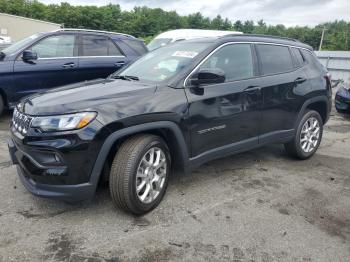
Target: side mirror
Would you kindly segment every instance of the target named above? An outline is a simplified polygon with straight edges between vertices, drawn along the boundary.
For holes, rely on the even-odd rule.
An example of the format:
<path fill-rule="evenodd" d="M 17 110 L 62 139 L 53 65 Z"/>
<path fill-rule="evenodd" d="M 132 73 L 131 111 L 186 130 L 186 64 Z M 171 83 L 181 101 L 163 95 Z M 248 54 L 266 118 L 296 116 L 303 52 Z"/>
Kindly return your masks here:
<path fill-rule="evenodd" d="M 194 76 L 191 81 L 192 84 L 196 86 L 212 84 L 217 84 L 226 82 L 225 81 L 225 74 L 223 70 L 216 68 L 203 68 L 196 74 Z"/>
<path fill-rule="evenodd" d="M 29 62 L 35 60 L 39 59 L 38 58 L 37 53 L 33 51 L 29 50 L 24 50 L 26 51 L 23 51 L 22 57 L 23 61 Z"/>

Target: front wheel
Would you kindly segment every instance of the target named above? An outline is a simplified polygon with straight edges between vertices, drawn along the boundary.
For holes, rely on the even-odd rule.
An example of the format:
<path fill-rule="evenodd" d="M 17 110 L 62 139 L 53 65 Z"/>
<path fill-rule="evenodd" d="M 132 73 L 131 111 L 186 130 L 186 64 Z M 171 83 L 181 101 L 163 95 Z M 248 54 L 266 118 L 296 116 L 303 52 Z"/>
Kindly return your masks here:
<path fill-rule="evenodd" d="M 317 150 L 320 144 L 322 138 L 323 132 L 323 123 L 322 119 L 320 115 L 317 111 L 311 110 L 305 113 L 298 125 L 294 139 L 290 142 L 285 144 L 285 148 L 288 154 L 294 157 L 301 159 L 307 159 L 311 157 Z"/>
<path fill-rule="evenodd" d="M 132 137 L 125 141 L 120 147 L 113 161 L 110 173 L 109 181 L 111 197 L 115 206 L 136 215 L 142 215 L 154 209 L 161 201 L 164 196 L 167 187 L 170 169 L 170 158 L 168 148 L 164 140 L 157 136 L 144 134 Z"/>

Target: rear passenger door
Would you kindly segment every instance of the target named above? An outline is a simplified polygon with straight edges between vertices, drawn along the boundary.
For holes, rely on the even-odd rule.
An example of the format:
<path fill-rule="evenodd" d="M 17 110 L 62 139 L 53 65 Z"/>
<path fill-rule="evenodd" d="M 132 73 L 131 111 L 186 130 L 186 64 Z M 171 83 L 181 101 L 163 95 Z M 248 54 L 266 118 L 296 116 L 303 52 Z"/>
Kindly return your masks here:
<path fill-rule="evenodd" d="M 261 143 L 266 143 L 284 139 L 292 136 L 295 122 L 300 107 L 299 106 L 302 102 L 304 91 L 306 87 L 306 75 L 303 68 L 302 58 L 298 49 L 295 50 L 287 46 L 270 44 L 256 44 L 256 48 L 259 60 L 260 80 L 260 84 L 263 97 L 262 112 L 262 118 L 259 141 Z"/>
<path fill-rule="evenodd" d="M 79 38 L 79 64 L 78 75 L 79 81 L 90 80 L 100 78 L 105 78 L 119 69 L 127 63 L 127 59 L 115 42 L 111 40 L 108 36 L 102 35 L 85 34 L 81 34 Z"/>

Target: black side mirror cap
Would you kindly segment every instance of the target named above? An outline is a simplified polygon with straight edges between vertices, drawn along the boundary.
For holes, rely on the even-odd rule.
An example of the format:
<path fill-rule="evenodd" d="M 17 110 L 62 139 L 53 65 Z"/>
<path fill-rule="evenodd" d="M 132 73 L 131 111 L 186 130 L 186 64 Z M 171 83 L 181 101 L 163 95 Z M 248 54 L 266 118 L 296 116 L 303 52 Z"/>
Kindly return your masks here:
<path fill-rule="evenodd" d="M 214 84 L 224 83 L 226 78 L 223 70 L 216 68 L 204 68 L 199 71 L 198 71 L 191 80 L 191 84 L 195 86 Z"/>
<path fill-rule="evenodd" d="M 37 53 L 33 51 L 29 50 L 24 50 L 26 51 L 23 51 L 22 57 L 23 61 L 27 61 L 29 62 L 35 60 L 39 59 L 38 58 Z"/>

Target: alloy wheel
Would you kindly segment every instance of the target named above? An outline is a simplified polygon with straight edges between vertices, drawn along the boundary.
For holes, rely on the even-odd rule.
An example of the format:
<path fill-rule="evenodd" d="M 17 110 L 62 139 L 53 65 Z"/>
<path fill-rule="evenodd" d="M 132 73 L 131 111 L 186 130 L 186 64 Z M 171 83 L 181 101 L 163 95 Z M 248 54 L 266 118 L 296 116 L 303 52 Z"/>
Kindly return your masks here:
<path fill-rule="evenodd" d="M 161 192 L 164 186 L 167 173 L 167 159 L 163 150 L 157 147 L 153 147 L 145 153 L 140 162 L 137 170 L 136 179 L 136 191 L 138 198 L 142 203 L 149 204 L 155 201 Z"/>
<path fill-rule="evenodd" d="M 318 120 L 314 117 L 309 117 L 305 122 L 302 128 L 300 135 L 300 144 L 301 148 L 305 153 L 309 153 L 313 151 L 316 148 L 319 141 L 320 135 L 320 124 Z"/>

